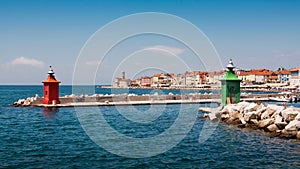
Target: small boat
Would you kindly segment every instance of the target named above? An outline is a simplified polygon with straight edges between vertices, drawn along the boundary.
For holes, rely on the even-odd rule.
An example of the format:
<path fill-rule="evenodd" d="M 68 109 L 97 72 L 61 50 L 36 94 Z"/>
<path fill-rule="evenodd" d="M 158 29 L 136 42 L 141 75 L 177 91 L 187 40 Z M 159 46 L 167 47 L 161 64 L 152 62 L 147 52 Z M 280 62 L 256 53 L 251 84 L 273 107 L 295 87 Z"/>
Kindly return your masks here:
<path fill-rule="evenodd" d="M 291 92 L 281 92 L 277 94 L 281 95 L 289 95 L 293 93 Z"/>
<path fill-rule="evenodd" d="M 291 100 L 284 97 L 270 97 L 269 100 L 271 101 L 284 102 L 288 102 Z"/>

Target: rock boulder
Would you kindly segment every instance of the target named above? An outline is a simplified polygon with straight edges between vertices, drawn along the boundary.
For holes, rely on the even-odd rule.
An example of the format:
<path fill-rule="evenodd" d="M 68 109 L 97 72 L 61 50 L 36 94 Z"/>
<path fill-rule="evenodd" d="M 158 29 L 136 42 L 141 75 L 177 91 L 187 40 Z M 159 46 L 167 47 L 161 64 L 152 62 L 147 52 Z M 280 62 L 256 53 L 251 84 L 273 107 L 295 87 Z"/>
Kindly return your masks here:
<path fill-rule="evenodd" d="M 257 117 L 257 112 L 255 111 L 250 111 L 252 112 L 248 112 L 244 114 L 244 119 L 247 123 L 248 122 L 252 119 L 256 119 Z"/>
<path fill-rule="evenodd" d="M 295 121 L 296 120 L 300 121 L 300 113 L 297 113 L 299 114 L 295 117 Z"/>
<path fill-rule="evenodd" d="M 270 125 L 274 123 L 274 120 L 272 119 L 265 119 L 260 121 L 259 120 L 258 127 L 261 128 L 265 128 Z"/>
<path fill-rule="evenodd" d="M 289 131 L 299 131 L 300 129 L 300 121 L 296 120 L 291 121 L 287 126 L 286 124 L 285 128 L 288 132 Z"/>
<path fill-rule="evenodd" d="M 245 107 L 244 112 L 245 113 L 253 111 L 255 111 L 261 106 L 255 103 L 250 103 L 249 105 Z"/>
<path fill-rule="evenodd" d="M 272 132 L 276 132 L 278 129 L 277 125 L 273 124 L 272 124 L 268 126 L 267 129 L 268 131 Z"/>
<path fill-rule="evenodd" d="M 298 131 L 296 135 L 296 138 L 299 139 L 300 139 L 300 131 Z"/>
<path fill-rule="evenodd" d="M 266 111 L 261 114 L 261 119 L 264 120 L 262 119 L 267 119 L 271 117 L 276 110 L 272 110 L 274 109 L 267 108 Z"/>
<path fill-rule="evenodd" d="M 288 108 L 286 109 L 281 112 L 282 114 L 282 116 L 286 122 L 289 122 L 294 120 L 295 118 L 295 117 L 300 113 L 292 108 Z"/>

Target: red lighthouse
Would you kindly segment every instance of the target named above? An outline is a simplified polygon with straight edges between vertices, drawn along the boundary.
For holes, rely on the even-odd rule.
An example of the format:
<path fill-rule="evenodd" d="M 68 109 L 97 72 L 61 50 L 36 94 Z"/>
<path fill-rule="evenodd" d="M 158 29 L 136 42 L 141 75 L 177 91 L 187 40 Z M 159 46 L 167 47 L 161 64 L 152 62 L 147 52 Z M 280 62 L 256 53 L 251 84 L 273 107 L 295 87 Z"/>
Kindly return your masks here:
<path fill-rule="evenodd" d="M 48 76 L 47 79 L 43 81 L 44 87 L 44 98 L 42 103 L 45 104 L 58 104 L 60 103 L 59 98 L 59 85 L 60 81 L 58 81 L 55 79 L 54 72 L 51 66 L 48 72 Z"/>

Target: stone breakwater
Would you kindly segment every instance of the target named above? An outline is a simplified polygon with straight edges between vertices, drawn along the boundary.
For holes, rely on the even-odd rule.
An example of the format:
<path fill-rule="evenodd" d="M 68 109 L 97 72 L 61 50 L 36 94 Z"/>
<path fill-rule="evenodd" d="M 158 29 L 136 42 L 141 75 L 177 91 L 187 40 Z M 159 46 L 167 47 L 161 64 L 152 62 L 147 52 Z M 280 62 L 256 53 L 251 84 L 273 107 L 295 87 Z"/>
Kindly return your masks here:
<path fill-rule="evenodd" d="M 204 117 L 208 117 L 211 120 L 219 120 L 226 123 L 236 125 L 239 127 L 246 128 L 260 129 L 270 133 L 275 136 L 286 138 L 295 138 L 300 139 L 300 110 L 299 108 L 274 105 L 270 104 L 266 105 L 259 103 L 239 102 L 241 103 L 227 105 L 222 108 L 216 109 L 209 114 L 204 114 Z"/>
<path fill-rule="evenodd" d="M 92 106 L 119 105 L 142 104 L 172 103 L 177 104 L 184 103 L 215 102 L 219 102 L 219 95 L 214 95 L 211 93 L 206 93 L 202 94 L 198 93 L 193 93 L 182 95 L 175 94 L 170 93 L 167 95 L 160 95 L 157 93 L 151 94 L 136 95 L 138 94 L 129 94 L 123 93 L 125 94 L 95 94 L 90 96 L 86 94 L 78 95 L 73 94 L 64 96 L 59 98 L 61 104 L 50 105 L 48 106 L 41 103 L 43 99 L 37 95 L 34 97 L 29 97 L 26 99 L 20 99 L 12 104 L 15 106 L 37 106 L 41 107 L 45 106 L 47 107 L 52 106 L 56 107 L 77 106 Z"/>
<path fill-rule="evenodd" d="M 171 103 L 176 103 L 180 104 L 181 100 L 186 103 L 189 101 L 196 103 L 216 102 L 219 103 L 221 98 L 220 94 L 204 93 L 203 94 L 199 93 L 180 94 L 176 94 L 170 93 L 166 95 L 161 95 L 157 93 L 151 94 L 144 94 L 140 95 L 134 94 L 129 94 L 123 93 L 125 94 L 94 94 L 90 96 L 86 94 L 78 95 L 73 94 L 64 96 L 59 98 L 61 103 L 56 106 L 64 106 L 79 105 L 82 103 L 88 103 L 91 105 L 95 103 L 94 105 L 102 105 L 102 103 L 113 103 L 109 105 L 111 105 L 120 103 L 125 102 L 129 104 L 132 102 L 145 102 L 149 103 L 160 101 L 162 104 L 164 100 Z M 42 103 L 43 98 L 37 95 L 34 97 L 29 97 L 25 99 L 20 99 L 12 104 L 15 106 L 43 106 Z M 279 96 L 276 94 L 249 94 L 241 96 L 241 100 L 250 101 L 268 101 L 270 97 L 274 97 Z"/>

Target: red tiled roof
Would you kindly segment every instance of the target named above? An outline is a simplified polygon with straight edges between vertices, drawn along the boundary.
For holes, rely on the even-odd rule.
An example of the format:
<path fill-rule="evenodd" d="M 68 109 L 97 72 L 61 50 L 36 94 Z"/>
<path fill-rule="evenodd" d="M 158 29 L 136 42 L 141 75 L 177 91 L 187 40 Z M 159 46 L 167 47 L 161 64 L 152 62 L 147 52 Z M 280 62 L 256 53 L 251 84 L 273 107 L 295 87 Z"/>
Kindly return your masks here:
<path fill-rule="evenodd" d="M 162 73 L 157 73 L 159 74 L 156 74 L 152 77 L 159 77 L 163 75 Z"/>
<path fill-rule="evenodd" d="M 275 75 L 271 75 L 270 77 L 269 75 L 269 79 L 273 79 L 277 80 L 278 78 L 279 77 Z"/>
<path fill-rule="evenodd" d="M 246 76 L 250 75 L 250 72 L 244 71 L 239 71 L 238 73 L 237 71 L 237 76 Z"/>
<path fill-rule="evenodd" d="M 258 75 L 271 75 L 273 73 L 271 72 L 252 72 L 253 74 Z"/>
<path fill-rule="evenodd" d="M 145 76 L 140 79 L 151 79 L 151 77 L 147 76 Z"/>
<path fill-rule="evenodd" d="M 47 79 L 43 81 L 43 83 L 48 82 L 56 82 L 60 83 L 60 82 L 56 80 L 54 76 L 48 75 Z"/>
<path fill-rule="evenodd" d="M 295 68 L 290 69 L 290 71 L 299 71 L 300 70 L 300 66 Z"/>
<path fill-rule="evenodd" d="M 285 74 L 286 75 L 291 74 L 291 72 L 287 70 L 282 70 L 277 73 L 281 74 Z"/>
<path fill-rule="evenodd" d="M 218 71 L 207 73 L 210 75 L 221 75 L 225 74 L 226 70 L 220 70 L 222 71 Z"/>

